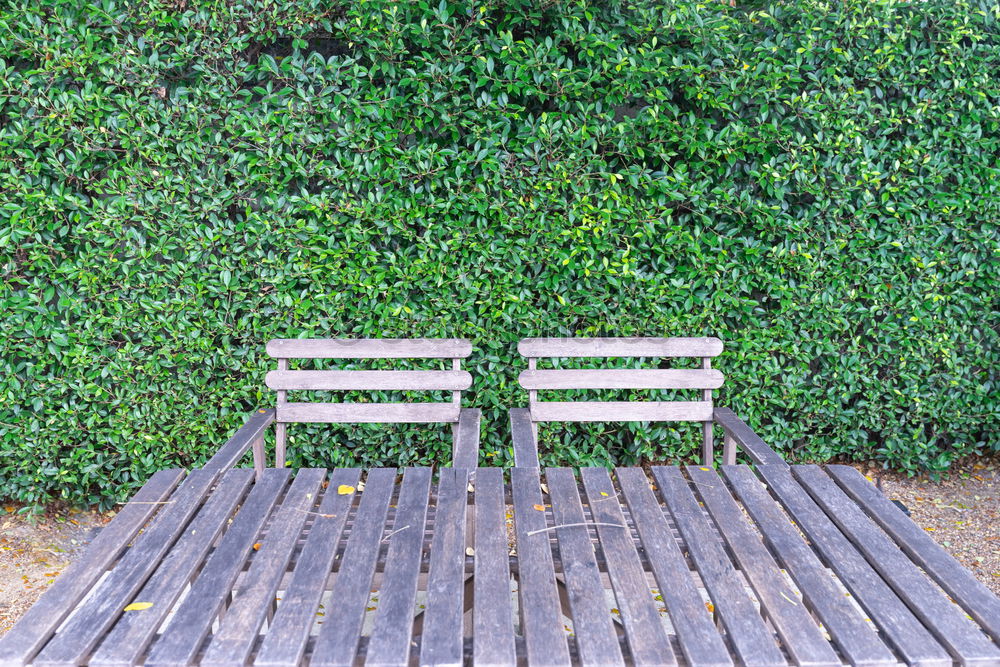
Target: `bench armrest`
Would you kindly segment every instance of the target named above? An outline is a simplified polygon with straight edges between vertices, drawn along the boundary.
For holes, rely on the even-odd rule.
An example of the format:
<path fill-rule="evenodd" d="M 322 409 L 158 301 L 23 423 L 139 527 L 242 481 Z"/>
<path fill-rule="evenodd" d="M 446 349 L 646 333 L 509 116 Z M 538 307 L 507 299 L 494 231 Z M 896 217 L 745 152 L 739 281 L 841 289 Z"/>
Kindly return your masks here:
<path fill-rule="evenodd" d="M 779 465 L 787 467 L 787 463 L 729 408 L 715 408 L 713 414 L 714 422 L 723 428 L 725 435 L 725 442 L 723 463 L 729 465 L 735 464 L 736 446 L 742 449 L 756 465 Z"/>
<path fill-rule="evenodd" d="M 461 408 L 459 415 L 459 421 L 453 425 L 453 446 L 452 467 L 456 468 L 473 469 L 478 468 L 480 433 L 481 410 L 477 408 Z"/>
<path fill-rule="evenodd" d="M 275 420 L 275 409 L 257 409 L 250 415 L 245 423 L 216 453 L 203 467 L 207 470 L 213 470 L 221 472 L 233 467 L 243 456 L 250 447 L 254 445 L 254 466 L 259 474 L 263 472 L 263 436 L 267 428 Z"/>

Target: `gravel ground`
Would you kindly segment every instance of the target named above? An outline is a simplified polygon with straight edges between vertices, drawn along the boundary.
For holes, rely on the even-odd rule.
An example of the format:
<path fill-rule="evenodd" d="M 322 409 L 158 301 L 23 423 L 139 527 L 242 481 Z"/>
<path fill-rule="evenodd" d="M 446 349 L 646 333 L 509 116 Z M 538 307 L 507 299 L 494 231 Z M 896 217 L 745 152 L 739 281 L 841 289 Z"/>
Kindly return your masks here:
<path fill-rule="evenodd" d="M 1000 595 L 1000 456 L 967 459 L 955 464 L 949 474 L 937 483 L 925 477 L 912 478 L 879 469 L 876 464 L 852 464 L 878 485 L 889 498 L 899 500 L 910 509 L 912 519 L 998 595 Z M 0 637 L 24 613 L 114 514 L 54 506 L 41 516 L 33 518 L 17 513 L 19 506 L 0 507 Z"/>

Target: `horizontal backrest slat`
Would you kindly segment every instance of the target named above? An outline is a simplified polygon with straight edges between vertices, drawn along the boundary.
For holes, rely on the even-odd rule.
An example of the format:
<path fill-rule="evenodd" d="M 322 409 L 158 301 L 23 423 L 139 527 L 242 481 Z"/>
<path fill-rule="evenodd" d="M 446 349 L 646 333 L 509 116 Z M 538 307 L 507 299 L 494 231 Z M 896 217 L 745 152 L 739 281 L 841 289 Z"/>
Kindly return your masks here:
<path fill-rule="evenodd" d="M 472 381 L 472 375 L 465 371 L 443 371 L 421 370 L 387 371 L 375 370 L 297 370 L 293 371 L 270 371 L 265 378 L 265 383 L 269 388 L 279 390 L 429 390 L 461 391 L 470 388 Z"/>
<path fill-rule="evenodd" d="M 578 389 L 714 389 L 722 386 L 724 378 L 720 371 L 712 369 L 542 369 L 523 371 L 519 376 L 519 383 L 524 389 L 535 390 Z"/>
<path fill-rule="evenodd" d="M 275 339 L 268 342 L 266 349 L 269 356 L 273 358 L 298 359 L 359 359 L 433 358 L 466 358 L 472 353 L 471 341 L 464 339 L 362 339 L 356 340 L 334 339 Z"/>
<path fill-rule="evenodd" d="M 701 337 L 699 338 L 532 338 L 520 340 L 518 350 L 521 355 L 529 358 L 552 357 L 715 357 L 723 352 L 723 341 L 713 337 Z"/>
<path fill-rule="evenodd" d="M 299 423 L 430 423 L 457 422 L 459 418 L 460 405 L 456 403 L 375 403 L 356 404 L 348 403 L 287 403 L 276 406 L 276 420 L 280 423 L 290 422 Z"/>
<path fill-rule="evenodd" d="M 713 405 L 711 401 L 634 402 L 534 402 L 530 408 L 532 422 L 618 422 L 647 421 L 710 421 L 712 417 Z"/>

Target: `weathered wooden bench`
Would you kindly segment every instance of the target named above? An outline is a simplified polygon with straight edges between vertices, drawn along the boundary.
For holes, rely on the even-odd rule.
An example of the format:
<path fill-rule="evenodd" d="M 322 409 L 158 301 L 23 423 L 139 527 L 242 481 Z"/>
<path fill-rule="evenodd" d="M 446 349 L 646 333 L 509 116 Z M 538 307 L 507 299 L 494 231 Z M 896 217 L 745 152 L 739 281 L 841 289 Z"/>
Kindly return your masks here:
<path fill-rule="evenodd" d="M 732 451 L 739 446 L 755 465 L 597 469 L 539 468 L 529 415 L 514 413 L 511 424 L 522 430 L 515 469 L 476 468 L 468 426 L 478 418 L 452 401 L 447 409 L 288 403 L 282 395 L 275 411 L 258 411 L 203 469 L 158 471 L 0 642 L 0 665 L 310 665 L 745 665 L 1000 665 L 1000 601 L 852 467 L 786 464 L 742 424 L 711 406 L 561 408 L 531 399 L 534 419 L 689 416 L 723 425 Z M 260 435 L 271 422 L 373 420 L 385 414 L 396 420 L 439 421 L 455 425 L 454 467 L 304 470 L 265 466 Z M 408 388 L 459 391 L 469 385 L 465 375 L 356 375 L 357 371 L 296 371 L 283 367 L 267 378 L 276 391 Z M 721 380 L 716 374 L 545 372 L 533 367 L 521 380 L 530 392 L 578 384 L 621 387 L 687 383 L 698 392 Z M 276 344 L 270 351 L 281 359 L 346 354 L 343 343 Z M 400 354 L 459 359 L 469 352 L 455 341 L 399 346 Z M 578 342 L 521 347 L 525 354 L 620 351 L 620 341 L 610 347 Z M 366 342 L 344 359 L 386 354 L 384 347 Z M 641 356 L 681 349 L 636 342 Z M 257 471 L 232 467 L 252 448 Z M 685 351 L 713 351 L 709 343 Z"/>
<path fill-rule="evenodd" d="M 702 423 L 702 464 L 714 465 L 713 422 L 724 430 L 723 464 L 735 464 L 737 450 L 742 450 L 753 462 L 761 464 L 782 464 L 783 460 L 730 409 L 714 407 L 712 391 L 722 386 L 724 379 L 720 371 L 711 368 L 711 359 L 723 353 L 723 342 L 717 338 L 542 338 L 522 340 L 518 347 L 520 354 L 527 359 L 528 369 L 520 374 L 519 383 L 529 393 L 529 408 L 512 408 L 509 413 L 516 467 L 538 467 L 538 424 L 546 422 L 638 422 L 689 421 Z M 538 391 L 581 390 L 683 390 L 697 392 L 697 400 L 630 402 L 568 401 L 538 401 Z M 652 358 L 657 359 L 698 358 L 701 368 L 577 369 L 553 368 L 538 369 L 538 360 L 557 358 Z"/>

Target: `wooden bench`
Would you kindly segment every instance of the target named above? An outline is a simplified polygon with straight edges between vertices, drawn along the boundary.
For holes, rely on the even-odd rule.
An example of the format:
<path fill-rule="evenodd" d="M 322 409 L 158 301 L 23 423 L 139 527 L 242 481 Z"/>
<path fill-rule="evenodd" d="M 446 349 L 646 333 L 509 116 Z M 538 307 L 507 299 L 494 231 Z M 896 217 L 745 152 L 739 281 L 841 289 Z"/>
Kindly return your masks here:
<path fill-rule="evenodd" d="M 735 464 L 737 448 L 742 449 L 754 463 L 784 465 L 784 461 L 729 409 L 714 407 L 712 391 L 722 386 L 724 379 L 719 371 L 711 368 L 711 359 L 722 353 L 724 344 L 717 338 L 531 338 L 522 340 L 518 346 L 519 353 L 527 359 L 528 369 L 519 375 L 519 384 L 529 392 L 529 408 L 512 408 L 509 413 L 516 467 L 538 467 L 538 424 L 546 422 L 633 422 L 692 421 L 702 423 L 702 464 L 714 464 L 713 424 L 718 424 L 724 431 L 723 463 Z M 538 391 L 579 390 L 687 390 L 698 393 L 696 400 L 632 402 L 564 401 L 539 401 Z M 538 368 L 538 360 L 549 358 L 698 358 L 701 368 L 582 369 Z"/>
<path fill-rule="evenodd" d="M 266 349 L 269 356 L 277 360 L 277 369 L 268 373 L 264 383 L 278 395 L 275 409 L 259 409 L 205 467 L 220 470 L 233 466 L 251 448 L 258 477 L 265 468 L 264 436 L 268 426 L 275 425 L 275 468 L 285 466 L 288 423 L 447 423 L 452 425 L 453 450 L 452 467 L 473 468 L 477 466 L 481 412 L 478 408 L 462 408 L 461 393 L 472 385 L 472 376 L 461 368 L 461 362 L 471 354 L 472 344 L 466 339 L 275 339 L 268 343 Z M 451 391 L 450 402 L 380 403 L 288 402 L 288 391 Z M 365 360 L 374 359 L 391 359 L 452 360 L 451 370 L 291 370 L 289 361 L 309 359 Z"/>

